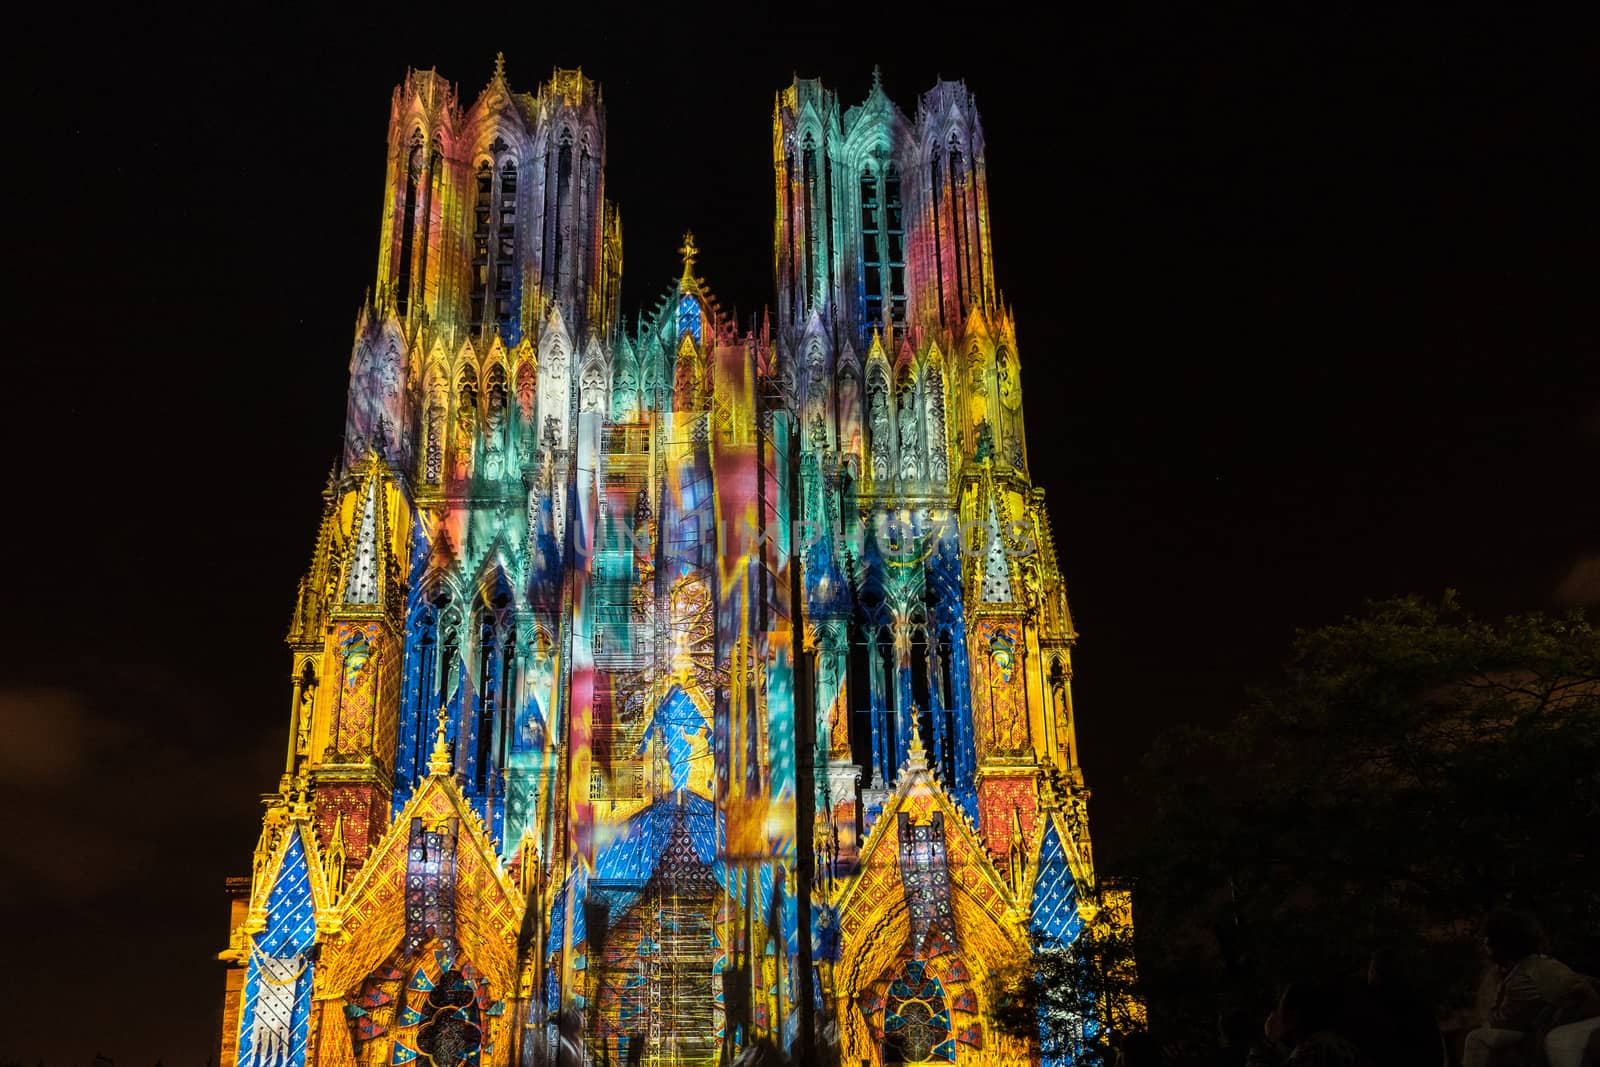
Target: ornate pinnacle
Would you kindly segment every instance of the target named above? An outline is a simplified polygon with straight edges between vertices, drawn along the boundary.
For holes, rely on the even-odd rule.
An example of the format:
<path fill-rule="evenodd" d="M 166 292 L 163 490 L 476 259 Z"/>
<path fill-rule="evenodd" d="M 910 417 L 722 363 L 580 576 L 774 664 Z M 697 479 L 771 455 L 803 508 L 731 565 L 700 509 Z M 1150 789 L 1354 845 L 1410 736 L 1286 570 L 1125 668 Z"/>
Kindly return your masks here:
<path fill-rule="evenodd" d="M 447 776 L 453 772 L 452 755 L 446 739 L 448 708 L 442 705 L 437 712 L 438 723 L 436 728 L 434 745 L 430 755 L 429 769 L 430 775 Z"/>
<path fill-rule="evenodd" d="M 494 79 L 503 81 L 505 77 L 505 58 L 503 52 L 497 52 L 495 61 L 494 74 Z"/>
<path fill-rule="evenodd" d="M 343 817 L 341 813 L 336 816 L 335 826 L 331 836 L 326 863 L 329 892 L 335 899 L 342 894 L 345 882 L 347 858 L 343 827 Z"/>
<path fill-rule="evenodd" d="M 684 260 L 684 268 L 683 275 L 684 279 L 692 281 L 693 277 L 693 264 L 698 252 L 693 236 L 691 231 L 686 231 L 683 240 L 683 245 L 678 249 Z"/>
<path fill-rule="evenodd" d="M 907 770 L 928 770 L 927 755 L 920 733 L 920 709 L 913 703 L 911 710 L 912 714 L 911 725 L 912 730 L 906 765 Z"/>

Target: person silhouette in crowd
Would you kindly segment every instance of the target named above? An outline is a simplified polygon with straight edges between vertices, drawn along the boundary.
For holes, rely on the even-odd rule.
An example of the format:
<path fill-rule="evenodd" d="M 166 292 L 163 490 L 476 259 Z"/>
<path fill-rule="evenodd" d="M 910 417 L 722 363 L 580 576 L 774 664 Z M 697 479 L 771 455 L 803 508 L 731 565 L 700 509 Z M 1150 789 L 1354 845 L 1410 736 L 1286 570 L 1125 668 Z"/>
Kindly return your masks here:
<path fill-rule="evenodd" d="M 1482 944 L 1491 964 L 1485 987 L 1484 1025 L 1467 1033 L 1463 1053 L 1463 1067 L 1537 1067 L 1545 1062 L 1547 1036 L 1559 1027 L 1557 1054 L 1564 1054 L 1566 1043 L 1575 1040 L 1579 1058 L 1587 1035 L 1583 1014 L 1591 1005 L 1593 983 L 1543 951 L 1545 936 L 1531 915 L 1510 909 L 1497 909 L 1485 919 Z"/>
<path fill-rule="evenodd" d="M 1115 1063 L 1117 1067 L 1161 1067 L 1164 1061 L 1160 1047 L 1148 1033 L 1137 1032 L 1124 1035 L 1119 1045 Z"/>
<path fill-rule="evenodd" d="M 1425 1000 L 1417 993 L 1408 970 L 1397 952 L 1384 949 L 1374 953 L 1369 962 L 1367 981 L 1374 1013 L 1374 1031 L 1368 1051 L 1378 1067 L 1443 1067 L 1448 1063 L 1448 1055 L 1434 1013 Z"/>
<path fill-rule="evenodd" d="M 1265 1023 L 1265 1033 L 1269 1040 L 1289 1051 L 1284 1067 L 1371 1067 L 1371 1062 L 1342 1029 L 1342 998 L 1331 984 L 1320 982 L 1297 982 L 1285 987 L 1278 1006 Z"/>
<path fill-rule="evenodd" d="M 1214 1062 L 1217 1067 L 1276 1067 L 1282 1057 L 1265 1038 L 1262 1025 L 1258 1022 L 1260 1015 L 1248 1009 L 1240 1007 L 1219 1013 L 1218 1024 L 1219 1050 Z"/>

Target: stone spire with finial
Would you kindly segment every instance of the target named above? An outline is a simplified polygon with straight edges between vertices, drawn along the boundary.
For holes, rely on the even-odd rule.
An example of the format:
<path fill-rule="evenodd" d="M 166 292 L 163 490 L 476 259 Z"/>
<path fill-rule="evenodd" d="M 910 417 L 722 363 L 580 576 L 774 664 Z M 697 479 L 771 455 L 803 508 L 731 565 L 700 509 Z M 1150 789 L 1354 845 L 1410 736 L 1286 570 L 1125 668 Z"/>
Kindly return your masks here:
<path fill-rule="evenodd" d="M 693 271 L 693 266 L 698 253 L 693 236 L 692 231 L 686 231 L 679 251 L 683 258 L 682 284 L 685 288 L 692 287 L 697 287 Z"/>
<path fill-rule="evenodd" d="M 448 708 L 442 704 L 437 713 L 437 724 L 434 744 L 430 755 L 429 771 L 432 776 L 449 776 L 453 771 L 452 755 L 446 740 Z"/>
<path fill-rule="evenodd" d="M 920 710 L 914 703 L 911 708 L 911 737 L 908 750 L 908 756 L 903 768 L 912 771 L 928 771 L 927 753 L 920 734 Z"/>

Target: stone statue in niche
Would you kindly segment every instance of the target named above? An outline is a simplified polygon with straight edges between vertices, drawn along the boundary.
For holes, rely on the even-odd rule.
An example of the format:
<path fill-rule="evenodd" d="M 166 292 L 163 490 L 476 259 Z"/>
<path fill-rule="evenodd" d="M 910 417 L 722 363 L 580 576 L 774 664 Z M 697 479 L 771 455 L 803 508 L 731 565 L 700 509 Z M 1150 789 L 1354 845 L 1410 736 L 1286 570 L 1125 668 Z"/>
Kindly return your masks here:
<path fill-rule="evenodd" d="M 485 476 L 493 481 L 499 479 L 503 473 L 503 446 L 505 415 L 503 394 L 498 397 L 491 389 L 489 404 L 489 408 L 485 422 Z"/>
<path fill-rule="evenodd" d="M 1018 379 L 1009 354 L 1003 349 L 997 354 L 996 371 L 999 395 L 1002 403 L 1007 409 L 1016 410 L 1020 405 L 1021 397 Z"/>
<path fill-rule="evenodd" d="M 1037 560 L 1031 557 L 1025 557 L 1018 563 L 1026 600 L 1030 614 L 1038 614 L 1042 603 L 1042 583 Z"/>
<path fill-rule="evenodd" d="M 297 723 L 296 751 L 299 756 L 309 756 L 310 750 L 312 726 L 315 706 L 316 686 L 314 682 L 309 682 L 302 687 Z"/>
<path fill-rule="evenodd" d="M 970 414 L 971 422 L 976 425 L 986 419 L 988 406 L 988 387 L 982 359 L 978 352 L 975 350 L 969 354 L 968 361 L 970 388 Z"/>
<path fill-rule="evenodd" d="M 899 413 L 899 440 L 900 477 L 904 480 L 916 480 L 922 476 L 920 419 L 916 403 L 917 394 L 914 387 L 907 387 Z"/>
<path fill-rule="evenodd" d="M 1087 802 L 1088 798 L 1086 789 L 1074 789 L 1069 798 L 1066 813 L 1069 834 L 1077 841 L 1087 840 Z"/>
<path fill-rule="evenodd" d="M 583 371 L 580 386 L 580 395 L 581 399 L 580 410 L 587 412 L 601 412 L 605 411 L 603 375 L 600 366 L 592 364 Z"/>
<path fill-rule="evenodd" d="M 871 447 L 874 480 L 885 481 L 889 476 L 889 465 L 890 425 L 885 396 L 885 388 L 881 378 L 874 375 L 869 384 L 869 418 L 871 429 Z"/>
<path fill-rule="evenodd" d="M 818 366 L 809 380 L 807 391 L 807 423 L 813 426 L 821 426 L 825 429 L 822 439 L 818 444 L 818 448 L 826 444 L 826 384 Z"/>
<path fill-rule="evenodd" d="M 942 483 L 948 479 L 947 454 L 947 443 L 944 416 L 944 403 L 941 383 L 937 375 L 931 375 L 928 384 L 928 427 L 929 431 L 928 452 L 929 475 L 932 480 Z"/>
<path fill-rule="evenodd" d="M 531 425 L 534 416 L 536 377 L 533 365 L 525 361 L 519 368 L 516 386 L 519 417 L 525 425 Z"/>

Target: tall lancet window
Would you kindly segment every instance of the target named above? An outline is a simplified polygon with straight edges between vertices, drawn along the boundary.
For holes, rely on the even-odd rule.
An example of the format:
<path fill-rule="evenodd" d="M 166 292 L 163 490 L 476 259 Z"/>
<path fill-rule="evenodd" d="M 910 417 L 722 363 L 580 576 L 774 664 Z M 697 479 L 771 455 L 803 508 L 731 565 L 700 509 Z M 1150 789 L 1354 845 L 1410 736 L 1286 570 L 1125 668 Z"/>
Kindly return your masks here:
<path fill-rule="evenodd" d="M 403 316 L 407 312 L 411 295 L 414 251 L 416 243 L 417 207 L 424 155 L 420 131 L 413 134 L 409 147 L 403 178 L 400 207 L 401 215 L 400 253 L 395 282 L 396 311 Z"/>
<path fill-rule="evenodd" d="M 572 197 L 571 193 L 573 158 L 572 133 L 568 130 L 562 130 L 558 151 L 555 214 L 554 251 L 555 289 L 558 294 L 562 292 L 568 273 L 565 260 L 570 238 Z"/>
<path fill-rule="evenodd" d="M 515 163 L 507 159 L 497 167 L 492 161 L 481 161 L 476 173 L 476 198 L 474 212 L 471 306 L 469 325 L 475 333 L 491 322 L 507 333 L 514 320 L 517 286 L 516 247 L 518 175 Z M 491 152 L 501 154 L 507 150 L 506 143 L 497 139 L 491 146 Z"/>
<path fill-rule="evenodd" d="M 486 162 L 479 165 L 476 175 L 476 197 L 474 216 L 471 303 L 469 324 L 472 331 L 477 332 L 483 324 L 487 297 L 490 266 L 490 245 L 492 238 L 492 203 L 494 176 L 492 167 Z"/>
<path fill-rule="evenodd" d="M 880 173 L 871 162 L 862 171 L 861 186 L 862 267 L 864 302 L 864 328 L 868 337 L 872 327 L 882 324 L 886 305 L 890 324 L 898 330 L 904 328 L 906 321 L 905 260 L 904 225 L 900 175 L 896 163 L 889 161 Z"/>
<path fill-rule="evenodd" d="M 891 161 L 885 168 L 883 183 L 884 214 L 883 219 L 884 245 L 883 257 L 887 267 L 891 322 L 897 330 L 903 329 L 906 323 L 905 252 L 904 227 L 900 174 L 897 165 Z"/>
<path fill-rule="evenodd" d="M 815 299 L 815 264 L 817 256 L 818 234 L 817 218 L 818 196 L 817 148 L 813 136 L 807 132 L 803 142 L 803 164 L 805 231 L 805 294 L 808 305 Z"/>
<path fill-rule="evenodd" d="M 878 175 L 873 166 L 869 164 L 863 169 L 860 183 L 862 270 L 864 298 L 864 326 L 869 329 L 882 323 L 883 315 L 882 257 L 883 253 L 881 205 L 878 194 Z"/>
<path fill-rule="evenodd" d="M 499 206 L 496 235 L 495 260 L 495 320 L 504 330 L 510 327 L 513 317 L 516 270 L 515 246 L 516 230 L 517 173 L 514 162 L 507 160 L 500 170 Z"/>
<path fill-rule="evenodd" d="M 967 191 L 963 152 L 956 136 L 953 132 L 950 138 L 948 155 L 951 204 L 950 230 L 955 270 L 956 295 L 958 306 L 964 306 L 968 294 L 966 290 L 969 250 L 966 239 L 966 203 Z"/>
<path fill-rule="evenodd" d="M 944 192 L 943 161 L 940 146 L 935 142 L 931 149 L 929 167 L 932 187 L 933 273 L 936 286 L 940 325 L 945 325 L 945 284 L 943 264 L 944 247 L 947 243 L 945 234 L 947 226 L 944 204 Z"/>
<path fill-rule="evenodd" d="M 787 247 L 788 255 L 786 280 L 788 292 L 793 293 L 797 292 L 801 275 L 799 243 L 795 210 L 795 160 L 791 145 L 785 156 L 783 192 L 784 198 L 784 218 L 787 223 Z"/>

